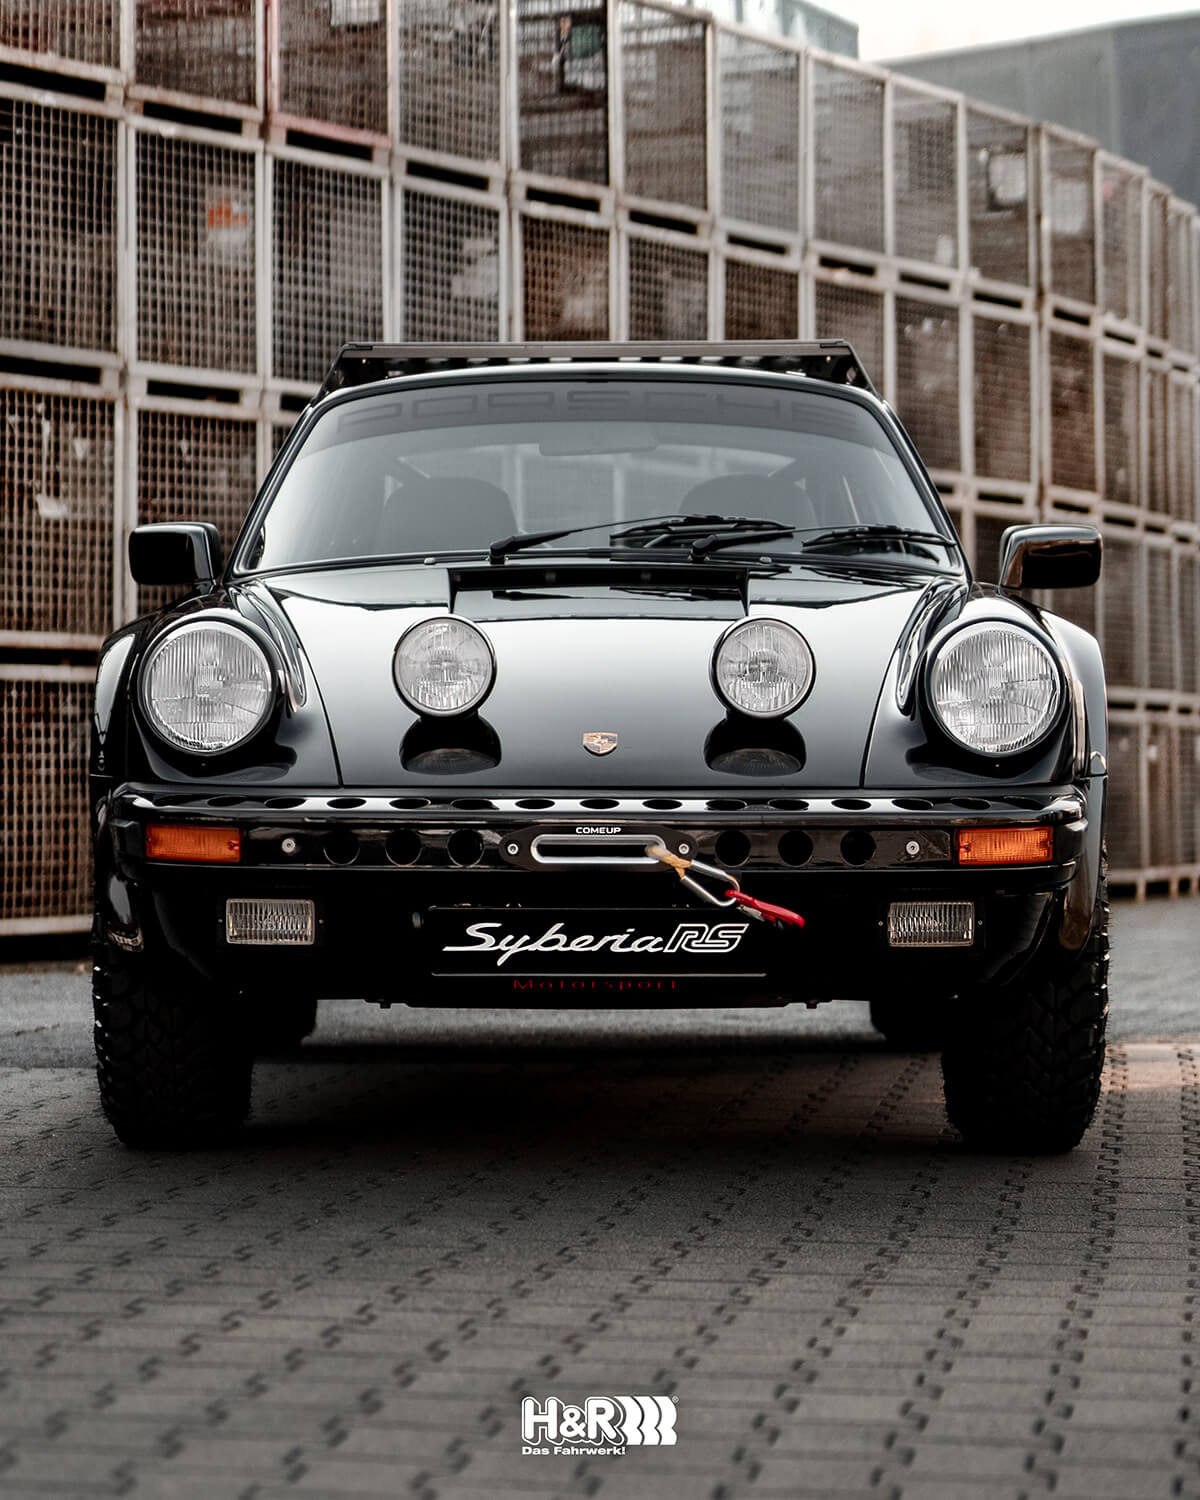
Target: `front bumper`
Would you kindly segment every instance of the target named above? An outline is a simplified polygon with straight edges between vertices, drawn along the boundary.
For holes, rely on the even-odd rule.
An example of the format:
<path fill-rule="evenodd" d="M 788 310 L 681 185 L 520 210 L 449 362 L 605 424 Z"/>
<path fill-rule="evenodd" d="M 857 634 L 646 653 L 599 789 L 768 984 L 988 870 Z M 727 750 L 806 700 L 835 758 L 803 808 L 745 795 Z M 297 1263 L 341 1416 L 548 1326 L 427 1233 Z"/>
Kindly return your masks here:
<path fill-rule="evenodd" d="M 1090 900 L 1088 788 L 1068 787 L 986 795 L 675 796 L 403 797 L 312 794 L 180 794 L 157 787 L 124 786 L 108 800 L 97 859 L 102 924 L 122 947 L 168 945 L 216 983 L 252 994 L 265 988 L 436 1005 L 732 1005 L 869 997 L 885 986 L 946 994 L 1015 974 L 1047 940 L 1069 945 L 1063 913 Z M 804 930 L 752 927 L 730 957 L 715 939 L 694 943 L 688 961 L 665 952 L 621 954 L 581 942 L 576 952 L 465 960 L 447 957 L 446 932 L 486 913 L 498 934 L 509 911 L 533 934 L 561 921 L 564 936 L 644 931 L 669 935 L 694 920 L 729 923 L 744 915 L 707 906 L 690 895 L 666 868 L 639 855 L 642 839 L 733 872 L 752 895 L 803 913 Z M 226 903 L 230 898 L 299 899 L 315 903 L 316 941 L 305 947 L 234 946 L 226 940 Z M 971 901 L 976 931 L 969 948 L 889 947 L 887 915 L 892 901 Z M 1053 829 L 1053 860 L 1037 866 L 962 868 L 954 856 L 959 828 L 1032 825 Z M 236 828 L 242 843 L 238 864 L 211 866 L 146 859 L 146 828 L 155 824 Z"/>

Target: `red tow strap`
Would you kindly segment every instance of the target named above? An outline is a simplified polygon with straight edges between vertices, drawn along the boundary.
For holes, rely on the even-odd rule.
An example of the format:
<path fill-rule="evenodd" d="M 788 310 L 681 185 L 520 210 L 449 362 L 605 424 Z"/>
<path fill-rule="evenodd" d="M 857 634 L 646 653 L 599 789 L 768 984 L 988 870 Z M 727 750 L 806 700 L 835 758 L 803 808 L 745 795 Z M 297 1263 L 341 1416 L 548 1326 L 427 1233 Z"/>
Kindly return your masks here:
<path fill-rule="evenodd" d="M 725 891 L 725 898 L 754 912 L 767 922 L 804 927 L 805 919 L 799 914 L 789 909 L 757 899 L 735 888 L 731 888 Z"/>

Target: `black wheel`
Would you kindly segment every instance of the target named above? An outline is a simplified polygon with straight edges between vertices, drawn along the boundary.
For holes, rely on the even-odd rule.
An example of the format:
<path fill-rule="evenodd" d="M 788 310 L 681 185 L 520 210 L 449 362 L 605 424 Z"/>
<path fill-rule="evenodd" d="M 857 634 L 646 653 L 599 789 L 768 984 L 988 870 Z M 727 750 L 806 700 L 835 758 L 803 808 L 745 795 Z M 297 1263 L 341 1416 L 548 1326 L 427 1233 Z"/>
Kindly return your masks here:
<path fill-rule="evenodd" d="M 947 1041 L 942 1060 L 947 1114 L 969 1145 L 978 1149 L 1032 1153 L 1063 1152 L 1077 1145 L 1091 1121 L 1098 1100 L 1105 1053 L 1109 952 L 1107 892 L 1103 878 L 1099 887 L 1091 934 L 1083 950 L 1071 962 L 1044 960 L 1019 983 L 963 999 L 964 1014 L 971 1016 Z"/>
<path fill-rule="evenodd" d="M 891 1045 L 900 1050 L 918 1052 L 938 1051 L 944 1046 L 948 1025 L 948 1010 L 946 1000 L 912 996 L 877 997 L 870 1002 L 870 1021 Z"/>
<path fill-rule="evenodd" d="M 317 1002 L 315 998 L 293 997 L 255 1000 L 252 995 L 250 1003 L 251 1050 L 258 1056 L 294 1051 L 315 1028 L 317 1013 Z"/>
<path fill-rule="evenodd" d="M 217 1144 L 233 1135 L 249 1111 L 252 1062 L 250 1048 L 228 997 L 212 994 L 195 973 L 173 958 L 121 952 L 105 944 L 97 947 L 93 969 L 94 1033 L 101 1104 L 120 1141 L 132 1147 L 175 1149 Z"/>

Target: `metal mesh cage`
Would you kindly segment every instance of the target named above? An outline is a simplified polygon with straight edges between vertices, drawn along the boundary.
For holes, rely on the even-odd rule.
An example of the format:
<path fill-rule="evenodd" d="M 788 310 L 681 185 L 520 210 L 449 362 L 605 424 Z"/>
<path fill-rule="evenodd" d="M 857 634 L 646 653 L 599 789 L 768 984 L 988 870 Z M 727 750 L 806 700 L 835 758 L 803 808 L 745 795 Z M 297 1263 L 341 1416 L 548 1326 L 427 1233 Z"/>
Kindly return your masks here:
<path fill-rule="evenodd" d="M 404 307 L 405 337 L 414 341 L 460 340 L 465 341 L 493 341 L 499 338 L 500 265 L 499 260 L 499 213 L 494 209 L 468 201 L 408 190 L 404 193 Z"/>
<path fill-rule="evenodd" d="M 1168 488 L 1170 514 L 1180 520 L 1192 520 L 1195 514 L 1194 387 L 1186 376 L 1171 376 L 1167 388 L 1168 405 L 1167 418 Z"/>
<path fill-rule="evenodd" d="M 725 265 L 725 338 L 751 340 L 779 338 L 796 338 L 798 334 L 798 277 L 795 272 L 728 259 Z"/>
<path fill-rule="evenodd" d="M 1167 248 L 1168 194 L 1158 189 L 1150 189 L 1147 200 L 1147 304 L 1145 325 L 1147 333 L 1153 338 L 1166 339 L 1168 325 Z"/>
<path fill-rule="evenodd" d="M 891 120 L 893 143 L 895 254 L 905 258 L 930 262 L 943 267 L 956 267 L 959 261 L 958 210 L 957 104 L 896 83 L 893 88 Z"/>
<path fill-rule="evenodd" d="M 815 285 L 815 335 L 819 338 L 836 337 L 848 339 L 853 345 L 867 374 L 881 387 L 884 370 L 884 326 L 885 304 L 882 294 L 855 286 L 819 281 Z"/>
<path fill-rule="evenodd" d="M 812 165 L 814 176 L 814 234 L 817 239 L 879 252 L 884 251 L 884 83 L 825 61 L 813 61 L 811 74 L 813 126 Z"/>
<path fill-rule="evenodd" d="M 1179 655 L 1179 688 L 1182 693 L 1195 694 L 1200 691 L 1200 638 L 1197 633 L 1200 622 L 1200 556 L 1184 554 L 1178 557 L 1178 618 L 1180 650 Z"/>
<path fill-rule="evenodd" d="M 704 208 L 708 201 L 707 164 L 706 47 L 708 22 L 625 2 L 621 6 L 621 35 L 624 99 L 625 189 L 632 195 Z"/>
<path fill-rule="evenodd" d="M 410 145 L 488 162 L 500 159 L 500 18 L 495 0 L 393 0 L 398 36 L 399 138 Z M 363 118 L 369 129 L 386 130 L 386 113 Z M 361 10 L 364 0 L 352 0 Z"/>
<path fill-rule="evenodd" d="M 135 78 L 139 84 L 250 106 L 257 104 L 261 71 L 260 41 L 255 27 L 256 0 L 171 0 L 170 5 L 137 4 L 135 14 Z"/>
<path fill-rule="evenodd" d="M 1151 722 L 1146 726 L 1145 753 L 1147 788 L 1149 859 L 1150 867 L 1163 868 L 1175 865 L 1179 857 L 1178 822 L 1173 727 L 1166 722 Z"/>
<path fill-rule="evenodd" d="M 975 107 L 966 107 L 967 158 L 967 203 L 970 235 L 969 264 L 987 279 L 1024 285 L 1030 280 L 1029 230 L 1030 135 L 1028 126 L 996 117 Z"/>
<path fill-rule="evenodd" d="M 1051 455 L 1051 483 L 1084 492 L 1096 489 L 1096 450 L 1093 345 L 1088 341 L 1052 331 L 1049 338 L 1049 383 Z"/>
<path fill-rule="evenodd" d="M 287 114 L 380 134 L 388 131 L 387 22 L 388 0 L 289 0 L 277 8 L 279 109 Z"/>
<path fill-rule="evenodd" d="M 1196 352 L 1192 243 L 1192 215 L 1179 204 L 1169 209 L 1167 227 L 1167 339 L 1172 348 L 1187 352 Z"/>
<path fill-rule="evenodd" d="M 1147 686 L 1152 689 L 1171 691 L 1176 687 L 1175 640 L 1176 614 L 1174 592 L 1174 580 L 1171 552 L 1164 546 L 1147 545 L 1146 550 L 1147 596 L 1146 630 L 1147 638 Z"/>
<path fill-rule="evenodd" d="M 0 867 L 5 873 L 0 885 L 0 927 L 17 932 L 23 925 L 87 914 L 91 908 L 91 882 L 86 785 L 88 732 L 91 697 L 91 672 L 82 671 L 63 680 L 8 676 L 0 665 L 0 716 L 6 769 L 0 794 Z"/>
<path fill-rule="evenodd" d="M 113 405 L 108 401 L 0 386 L 0 487 L 4 500 L 0 521 L 0 630 L 104 637 L 112 625 L 112 566 L 114 450 Z"/>
<path fill-rule="evenodd" d="M 605 339 L 610 335 L 610 232 L 554 220 L 525 217 L 521 221 L 522 252 L 523 336 L 530 340 Z"/>
<path fill-rule="evenodd" d="M 1114 720 L 1110 725 L 1108 765 L 1109 776 L 1106 803 L 1106 828 L 1110 865 L 1115 870 L 1134 871 L 1142 865 L 1142 810 L 1141 791 L 1143 764 L 1140 726 L 1127 721 Z"/>
<path fill-rule="evenodd" d="M 800 177 L 799 54 L 723 31 L 718 34 L 718 66 L 722 149 L 721 166 L 721 211 L 728 217 L 793 231 L 798 230 Z"/>
<path fill-rule="evenodd" d="M 658 242 L 631 238 L 629 242 L 629 335 L 631 339 L 651 339 L 703 340 L 708 337 L 708 276 L 709 256 L 705 253 Z"/>
<path fill-rule="evenodd" d="M 1139 315 L 1141 250 L 1141 222 L 1142 180 L 1112 163 L 1104 163 L 1101 176 L 1101 205 L 1103 292 L 1105 309 L 1118 318 L 1135 320 Z"/>
<path fill-rule="evenodd" d="M 257 423 L 251 418 L 214 417 L 171 410 L 141 410 L 137 415 L 137 524 L 172 521 L 210 521 L 218 527 L 225 549 L 233 544 L 257 487 Z M 143 613 L 160 608 L 181 590 L 141 587 L 138 591 L 138 609 Z"/>
<path fill-rule="evenodd" d="M 529 171 L 606 185 L 609 180 L 608 130 L 609 55 L 606 7 L 595 0 L 517 0 L 516 37 L 519 92 L 519 165 Z"/>
<path fill-rule="evenodd" d="M 0 0 L 0 46 L 38 54 L 46 54 L 76 62 L 115 68 L 120 64 L 120 24 L 121 0 Z"/>
<path fill-rule="evenodd" d="M 1176 757 L 1180 819 L 1180 839 L 1179 858 L 1181 863 L 1194 865 L 1200 861 L 1200 732 L 1184 727 L 1177 730 Z"/>
<path fill-rule="evenodd" d="M 896 337 L 896 407 L 929 468 L 958 470 L 961 460 L 959 424 L 959 308 L 906 298 L 895 299 Z"/>
<path fill-rule="evenodd" d="M 0 96 L 0 268 L 0 337 L 105 352 L 115 347 L 117 122 L 89 114 Z"/>
<path fill-rule="evenodd" d="M 1049 287 L 1057 294 L 1083 302 L 1093 302 L 1095 298 L 1095 212 L 1093 182 L 1094 149 L 1047 132 L 1046 180 L 1043 206 L 1049 228 Z"/>
<path fill-rule="evenodd" d="M 1168 471 L 1167 439 L 1168 373 L 1163 367 L 1147 367 L 1145 373 L 1146 398 L 1145 411 L 1145 436 L 1147 487 L 1144 504 L 1149 511 L 1165 514 L 1169 512 L 1170 502 Z"/>
<path fill-rule="evenodd" d="M 202 369 L 252 371 L 256 363 L 255 159 L 253 153 L 146 132 L 137 132 L 138 286 L 137 350 L 139 359 Z"/>
<path fill-rule="evenodd" d="M 1139 466 L 1141 450 L 1140 423 L 1140 367 L 1136 361 L 1107 355 L 1102 360 L 1104 428 L 1105 500 L 1134 505 L 1139 493 Z"/>
<path fill-rule="evenodd" d="M 382 183 L 376 177 L 280 159 L 274 163 L 273 210 L 274 323 L 272 337 L 273 373 L 277 378 L 313 382 L 321 380 L 342 342 L 381 338 L 383 331 Z"/>
<path fill-rule="evenodd" d="M 1136 689 L 1141 683 L 1139 631 L 1145 612 L 1144 561 L 1143 550 L 1136 540 L 1116 536 L 1109 531 L 1104 538 L 1104 562 L 1099 584 L 1101 595 L 1101 639 L 1109 688 Z"/>
<path fill-rule="evenodd" d="M 974 344 L 974 411 L 975 471 L 978 476 L 1028 483 L 1031 477 L 1032 447 L 1031 327 L 1027 324 L 976 315 L 973 326 Z"/>

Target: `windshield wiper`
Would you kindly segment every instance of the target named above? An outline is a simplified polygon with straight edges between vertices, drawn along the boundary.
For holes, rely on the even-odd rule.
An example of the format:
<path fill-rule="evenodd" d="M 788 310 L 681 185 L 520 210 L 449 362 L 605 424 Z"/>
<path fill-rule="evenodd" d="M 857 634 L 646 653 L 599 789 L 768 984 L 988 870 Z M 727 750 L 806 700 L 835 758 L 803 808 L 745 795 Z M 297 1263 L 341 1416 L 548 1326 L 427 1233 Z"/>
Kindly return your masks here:
<path fill-rule="evenodd" d="M 508 555 L 571 536 L 606 529 L 610 531 L 610 541 L 628 541 L 650 536 L 682 534 L 695 530 L 719 529 L 723 532 L 743 528 L 783 535 L 792 529 L 767 519 L 709 514 L 668 513 L 660 516 L 646 517 L 626 527 L 615 526 L 612 520 L 575 527 L 526 533 L 516 533 L 491 543 L 488 550 L 490 564 L 502 563 Z"/>
<path fill-rule="evenodd" d="M 862 524 L 833 528 L 800 536 L 800 546 L 804 551 L 821 550 L 841 544 L 880 539 L 892 539 L 922 543 L 936 543 L 950 550 L 957 545 L 956 541 L 939 533 L 921 531 L 897 525 Z M 697 540 L 692 547 L 693 555 L 703 556 L 713 551 L 736 546 L 752 545 L 759 541 L 769 541 L 784 533 L 795 535 L 805 532 L 805 528 L 789 527 L 761 531 L 749 536 L 739 533 L 719 534 Z"/>

